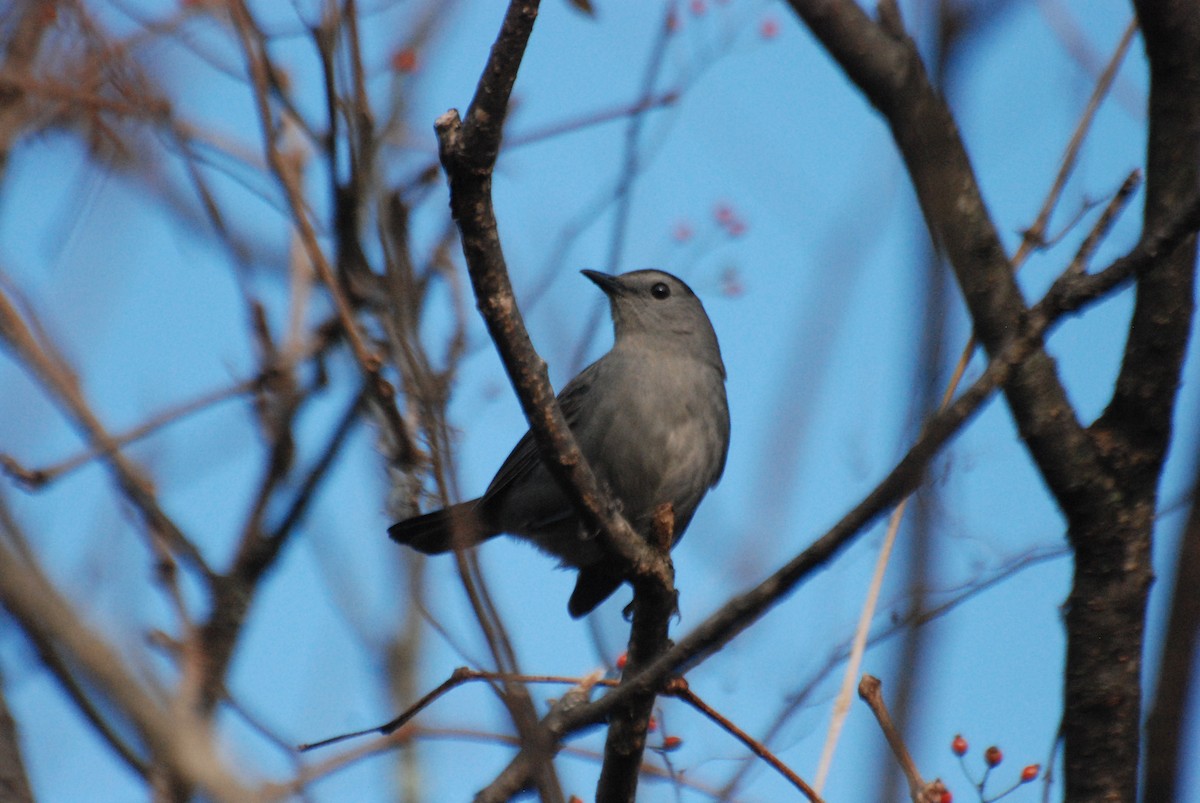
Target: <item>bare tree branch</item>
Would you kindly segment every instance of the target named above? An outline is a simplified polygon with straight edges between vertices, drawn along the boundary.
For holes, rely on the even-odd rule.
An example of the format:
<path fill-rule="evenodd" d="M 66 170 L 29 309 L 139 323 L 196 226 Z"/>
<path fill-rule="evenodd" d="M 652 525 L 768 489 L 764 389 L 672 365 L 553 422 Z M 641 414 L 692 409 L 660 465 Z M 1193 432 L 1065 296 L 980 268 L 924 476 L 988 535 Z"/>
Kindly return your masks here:
<path fill-rule="evenodd" d="M 25 2 L 23 6 L 17 5 L 12 13 L 17 17 L 0 70 L 9 80 L 0 80 L 0 181 L 5 177 L 9 158 L 14 144 L 24 132 L 29 121 L 24 108 L 25 92 L 11 76 L 26 76 L 29 72 L 43 39 L 54 23 L 55 15 L 49 7 L 37 2 Z"/>
<path fill-rule="evenodd" d="M 543 362 L 530 342 L 509 280 L 491 200 L 491 172 L 499 151 L 502 126 L 508 97 L 537 8 L 538 2 L 513 2 L 464 122 L 453 109 L 439 117 L 436 123 L 442 164 L 450 184 L 452 213 L 459 226 L 463 250 L 481 312 L 519 398 L 544 461 L 588 526 L 596 528 L 608 548 L 627 561 L 635 573 L 666 578 L 667 573 L 661 556 L 633 532 L 603 492 L 573 438 L 557 404 Z"/>
<path fill-rule="evenodd" d="M 217 801 L 245 801 L 252 797 L 250 790 L 225 767 L 214 748 L 209 729 L 188 707 L 166 698 L 160 691 L 147 687 L 141 678 L 129 671 L 125 661 L 86 624 L 46 578 L 39 567 L 17 556 L 8 545 L 0 542 L 0 602 L 26 631 L 66 652 L 90 679 L 131 721 L 162 768 L 198 787 Z"/>
<path fill-rule="evenodd" d="M 1189 765 L 1186 733 L 1187 714 L 1196 683 L 1197 643 L 1200 639 L 1200 574 L 1200 504 L 1193 498 L 1191 510 L 1180 538 L 1170 599 L 1170 614 L 1157 663 L 1157 686 L 1146 725 L 1146 764 L 1143 795 L 1144 800 L 1180 800 L 1181 772 Z"/>
<path fill-rule="evenodd" d="M 380 375 L 381 360 L 365 339 L 343 286 L 338 280 L 319 242 L 300 185 L 300 176 L 279 147 L 280 132 L 274 125 L 269 103 L 271 95 L 272 69 L 263 39 L 246 4 L 239 0 L 231 4 L 235 25 L 248 65 L 263 134 L 263 146 L 273 174 L 283 190 L 294 225 L 307 254 L 333 302 L 341 325 L 363 377 L 364 384 L 377 403 L 383 424 L 389 428 L 402 460 L 411 464 L 416 458 L 416 450 L 406 425 L 396 409 L 394 388 Z"/>
<path fill-rule="evenodd" d="M 892 750 L 894 755 L 908 782 L 911 801 L 915 803 L 936 803 L 943 799 L 946 788 L 939 778 L 929 783 L 924 781 L 899 731 L 892 720 L 882 696 L 882 683 L 875 677 L 863 674 L 858 687 L 859 696 L 871 709 Z"/>
<path fill-rule="evenodd" d="M 1153 577 L 1151 544 L 1159 483 L 1171 433 L 1182 364 L 1194 317 L 1196 241 L 1192 235 L 1174 247 L 1162 250 L 1149 268 L 1139 273 L 1123 361 L 1109 406 L 1090 429 L 1091 438 L 1100 446 L 1110 490 L 1099 506 L 1067 509 L 1077 566 L 1066 612 L 1068 639 L 1063 728 L 1066 799 L 1135 799 L 1141 750 L 1141 685 L 1146 603 Z M 1200 95 L 1200 17 L 1191 3 L 1175 2 L 1135 2 L 1150 64 L 1150 97 L 1143 232 L 1155 232 L 1170 224 L 1195 196 L 1200 179 L 1200 109 L 1194 100 Z"/>
<path fill-rule="evenodd" d="M 0 674 L 0 798 L 11 803 L 35 803 L 22 757 L 16 723 L 8 708 L 3 676 Z"/>
<path fill-rule="evenodd" d="M 905 31 L 893 1 L 880 3 L 880 22 L 874 23 L 853 0 L 791 0 L 791 6 L 888 122 L 915 189 L 931 236 L 952 266 L 972 318 L 975 333 L 990 355 L 996 355 L 1019 327 L 1027 309 L 1011 267 L 988 212 L 955 121 L 944 100 L 929 81 L 915 44 Z M 1060 506 L 1095 504 L 1104 496 L 1106 484 L 1098 472 L 1099 454 L 1078 420 L 1060 382 L 1053 362 L 1040 348 L 1020 365 L 1004 389 L 1023 439 Z"/>
<path fill-rule="evenodd" d="M 103 454 L 123 492 L 140 511 L 153 538 L 161 538 L 169 548 L 210 581 L 215 576 L 198 549 L 159 505 L 152 483 L 133 462 L 118 450 L 115 442 L 87 402 L 74 373 L 50 343 L 38 338 L 1 287 L 0 289 L 0 339 L 7 344 L 59 405 L 97 453 Z"/>

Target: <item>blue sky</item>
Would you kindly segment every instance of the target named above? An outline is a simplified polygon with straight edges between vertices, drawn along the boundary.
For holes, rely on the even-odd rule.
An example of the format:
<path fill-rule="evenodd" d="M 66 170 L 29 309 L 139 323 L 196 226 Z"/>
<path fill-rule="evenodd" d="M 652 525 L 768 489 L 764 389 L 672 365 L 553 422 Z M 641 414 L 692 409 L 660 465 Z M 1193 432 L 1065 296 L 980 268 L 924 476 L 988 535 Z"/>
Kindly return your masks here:
<path fill-rule="evenodd" d="M 885 126 L 782 5 L 732 0 L 682 7 L 655 90 L 682 92 L 677 104 L 645 115 L 624 249 L 613 264 L 614 203 L 628 122 L 622 119 L 518 147 L 501 156 L 494 188 L 502 239 L 529 330 L 558 387 L 611 342 L 602 296 L 577 271 L 660 267 L 682 276 L 706 302 L 727 362 L 734 433 L 724 480 L 702 506 L 675 557 L 683 632 L 808 545 L 882 477 L 915 436 L 913 393 L 928 238 Z M 229 258 L 208 228 L 163 208 L 167 188 L 188 188 L 164 139 L 145 131 L 145 147 L 167 155 L 155 180 L 100 168 L 63 132 L 33 138 L 14 155 L 0 198 L 0 265 L 80 373 L 93 405 L 113 431 L 254 372 L 254 355 Z M 370 428 L 358 428 L 305 525 L 262 590 L 229 681 L 234 695 L 289 743 L 380 723 L 391 716 L 379 648 L 411 605 L 397 549 L 387 541 L 386 480 Z M 1058 610 L 1069 585 L 1069 562 L 1062 557 L 1027 569 L 932 624 L 909 736 L 919 766 L 971 799 L 947 746 L 955 733 L 1006 749 L 1005 779 L 1048 755 L 1058 722 L 1063 642 Z M 992 215 L 1010 250 L 1037 212 L 1096 77 L 1067 51 L 1065 29 L 1105 60 L 1129 21 L 1129 6 L 1108 0 L 1013 4 L 964 52 L 949 95 Z M 954 442 L 931 473 L 936 495 L 929 578 L 936 602 L 989 576 L 1018 555 L 1062 546 L 1062 522 L 1019 442 L 1004 404 L 996 399 Z M 288 237 L 273 184 L 235 159 L 257 160 L 257 124 L 228 30 L 197 17 L 175 38 L 144 45 L 137 57 L 167 84 L 177 113 L 223 147 L 209 173 L 236 229 L 254 248 L 249 278 L 280 333 L 291 301 L 285 266 Z M 167 678 L 165 663 L 144 645 L 147 628 L 172 626 L 133 522 L 102 469 L 90 465 L 41 493 L 5 492 L 50 572 L 116 645 Z M 751 630 L 689 676 L 693 689 L 751 733 L 762 733 L 786 699 L 814 676 L 852 632 L 883 529 L 877 526 Z M 560 2 L 545 2 L 517 85 L 509 139 L 638 101 L 664 5 L 605 1 L 591 20 Z M 499 2 L 451 3 L 448 20 L 421 49 L 416 73 L 395 75 L 387 67 L 422 11 L 416 4 L 368 4 L 363 33 L 374 103 L 404 94 L 404 125 L 381 155 L 380 183 L 398 182 L 434 158 L 433 117 L 468 103 L 504 8 Z M 263 457 L 246 401 L 220 405 L 130 448 L 155 479 L 164 503 L 219 567 L 229 558 Z M 530 547 L 498 538 L 480 550 L 486 575 L 527 671 L 582 676 L 622 649 L 624 590 L 587 624 L 569 620 L 564 607 L 574 579 Z M 13 627 L 0 634 L 0 663 L 37 789 L 45 800 L 129 800 L 139 787 L 72 712 Z M 463 497 L 478 495 L 526 425 L 478 319 L 469 309 L 469 352 L 454 388 L 455 479 Z M 1057 232 L 1086 200 L 1105 199 L 1143 159 L 1145 62 L 1136 39 L 1051 226 Z M 1049 343 L 1082 417 L 1096 416 L 1111 390 L 1129 310 L 1128 292 L 1061 326 Z M 80 443 L 28 377 L 7 357 L 0 359 L 0 449 L 36 466 L 74 452 Z M 430 688 L 458 665 L 487 659 L 449 558 L 427 561 L 428 608 L 453 639 L 428 631 L 421 663 Z M 1164 479 L 1158 545 L 1160 580 L 1152 600 L 1148 664 L 1153 667 L 1191 457 L 1197 398 L 1188 361 L 1178 418 L 1181 430 Z M 420 746 L 429 800 L 461 800 L 488 781 L 510 753 L 501 746 L 457 743 L 433 738 Z M 739 746 L 675 702 L 663 704 L 665 727 L 685 740 L 670 762 L 699 783 L 721 784 L 746 756 Z M 826 790 L 829 800 L 869 800 L 875 770 L 891 759 L 867 710 L 854 708 Z M 321 121 L 315 61 L 292 4 L 258 5 L 275 57 L 290 73 L 301 109 Z M 806 778 L 815 770 L 840 665 L 772 745 Z M 300 419 L 300 460 L 310 460 L 356 387 L 353 366 L 343 357 L 330 362 L 331 385 Z M 505 731 L 504 711 L 484 688 L 461 688 L 421 716 L 425 726 Z M 386 755 L 362 762 L 315 787 L 316 799 L 385 799 L 395 766 Z M 290 761 L 230 714 L 221 718 L 230 756 L 250 774 L 287 775 Z M 424 258 L 449 223 L 441 184 L 413 209 L 414 252 Z M 1021 273 L 1031 299 L 1067 264 L 1082 228 Z M 116 32 L 174 14 L 171 4 L 100 5 L 100 15 Z M 453 312 L 447 291 L 435 292 L 422 330 L 438 355 Z M 869 651 L 864 667 L 894 689 L 906 668 L 887 644 Z M 597 762 L 563 757 L 566 790 L 591 799 Z M 1132 245 L 1139 229 L 1133 207 L 1096 256 L 1100 266 Z M 956 356 L 969 330 L 953 289 L 945 312 L 946 354 Z M 762 766 L 751 775 L 742 798 L 762 801 L 788 794 L 785 784 Z M 901 545 L 876 624 L 905 607 Z M 924 44 L 930 11 L 908 3 L 905 19 Z M 307 178 L 316 209 L 328 207 L 318 164 Z M 746 228 L 734 237 L 716 220 L 718 207 L 729 207 Z M 646 784 L 643 800 L 676 799 L 669 785 Z M 928 382 L 941 390 L 952 356 Z M 572 744 L 598 748 L 596 732 Z M 1039 797 L 1031 786 L 1012 799 Z"/>

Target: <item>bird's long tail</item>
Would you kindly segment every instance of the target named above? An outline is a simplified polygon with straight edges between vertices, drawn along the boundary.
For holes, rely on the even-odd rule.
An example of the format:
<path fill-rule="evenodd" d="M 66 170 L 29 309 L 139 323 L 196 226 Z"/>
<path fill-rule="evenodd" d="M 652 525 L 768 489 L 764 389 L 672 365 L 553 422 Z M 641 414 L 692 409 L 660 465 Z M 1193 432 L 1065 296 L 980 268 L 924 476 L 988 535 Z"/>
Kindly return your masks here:
<path fill-rule="evenodd" d="M 487 526 L 480 515 L 477 504 L 479 500 L 471 500 L 402 521 L 390 527 L 388 532 L 391 539 L 426 554 L 438 554 L 448 552 L 456 548 L 468 548 L 499 534 L 494 529 Z"/>

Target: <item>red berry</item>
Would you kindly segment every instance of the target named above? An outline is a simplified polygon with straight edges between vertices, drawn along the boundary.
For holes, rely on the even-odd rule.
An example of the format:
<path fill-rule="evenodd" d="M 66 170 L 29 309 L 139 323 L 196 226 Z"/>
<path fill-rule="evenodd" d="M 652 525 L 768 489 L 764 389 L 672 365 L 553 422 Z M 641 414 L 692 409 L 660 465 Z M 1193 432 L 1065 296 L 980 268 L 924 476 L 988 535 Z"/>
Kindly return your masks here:
<path fill-rule="evenodd" d="M 725 225 L 736 219 L 735 213 L 732 207 L 727 203 L 719 203 L 714 210 L 714 216 L 718 223 Z"/>
<path fill-rule="evenodd" d="M 962 756 L 965 755 L 968 749 L 968 742 L 961 734 L 957 734 L 953 739 L 951 747 L 953 753 L 958 756 Z"/>
<path fill-rule="evenodd" d="M 623 652 L 617 658 L 615 663 L 618 670 L 624 670 L 627 662 L 627 654 Z"/>
<path fill-rule="evenodd" d="M 765 40 L 769 40 L 774 38 L 779 34 L 780 28 L 779 22 L 774 17 L 768 17 L 761 22 L 759 30 L 760 37 Z"/>
<path fill-rule="evenodd" d="M 941 794 L 939 799 L 939 803 L 952 803 L 953 798 L 952 793 L 948 790 L 944 790 Z"/>
<path fill-rule="evenodd" d="M 690 7 L 691 13 L 696 16 L 701 16 L 706 13 L 707 8 L 704 0 L 691 0 Z"/>
<path fill-rule="evenodd" d="M 662 749 L 665 751 L 673 751 L 678 749 L 682 744 L 682 738 L 674 735 L 665 737 L 662 744 Z"/>
<path fill-rule="evenodd" d="M 647 728 L 648 732 L 656 732 L 658 725 L 655 717 L 651 716 L 648 721 Z"/>
<path fill-rule="evenodd" d="M 1026 766 L 1023 770 L 1020 777 L 1022 783 L 1027 783 L 1035 780 L 1040 775 L 1040 765 L 1036 764 Z"/>
<path fill-rule="evenodd" d="M 735 298 L 740 296 L 745 292 L 745 288 L 738 272 L 735 268 L 728 268 L 722 272 L 721 279 L 721 293 L 727 297 Z"/>
<path fill-rule="evenodd" d="M 989 767 L 996 767 L 1002 762 L 1003 758 L 1002 750 L 995 746 L 991 746 L 985 751 L 984 760 Z"/>
<path fill-rule="evenodd" d="M 691 239 L 694 233 L 690 224 L 686 221 L 681 221 L 676 223 L 672 231 L 672 237 L 678 242 L 682 243 Z"/>
<path fill-rule="evenodd" d="M 677 14 L 672 9 L 668 14 L 666 18 L 666 28 L 669 33 L 674 33 L 678 31 L 680 27 L 680 20 Z"/>
<path fill-rule="evenodd" d="M 392 56 L 391 63 L 392 69 L 396 72 L 407 73 L 411 73 L 416 71 L 418 65 L 417 54 L 414 49 L 406 47 L 398 51 Z"/>

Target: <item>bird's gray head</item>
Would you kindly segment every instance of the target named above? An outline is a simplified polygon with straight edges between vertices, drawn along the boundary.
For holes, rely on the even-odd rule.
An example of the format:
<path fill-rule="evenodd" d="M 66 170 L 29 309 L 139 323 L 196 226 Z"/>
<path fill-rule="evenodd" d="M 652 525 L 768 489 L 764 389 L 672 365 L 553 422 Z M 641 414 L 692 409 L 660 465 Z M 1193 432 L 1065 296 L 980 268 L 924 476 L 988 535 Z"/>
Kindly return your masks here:
<path fill-rule="evenodd" d="M 638 346 L 645 345 L 660 351 L 679 351 L 713 364 L 725 375 L 715 333 L 701 302 L 688 285 L 676 277 L 663 271 L 649 269 L 633 271 L 616 276 L 589 270 L 581 272 L 599 286 L 610 300 L 616 345 Z"/>

